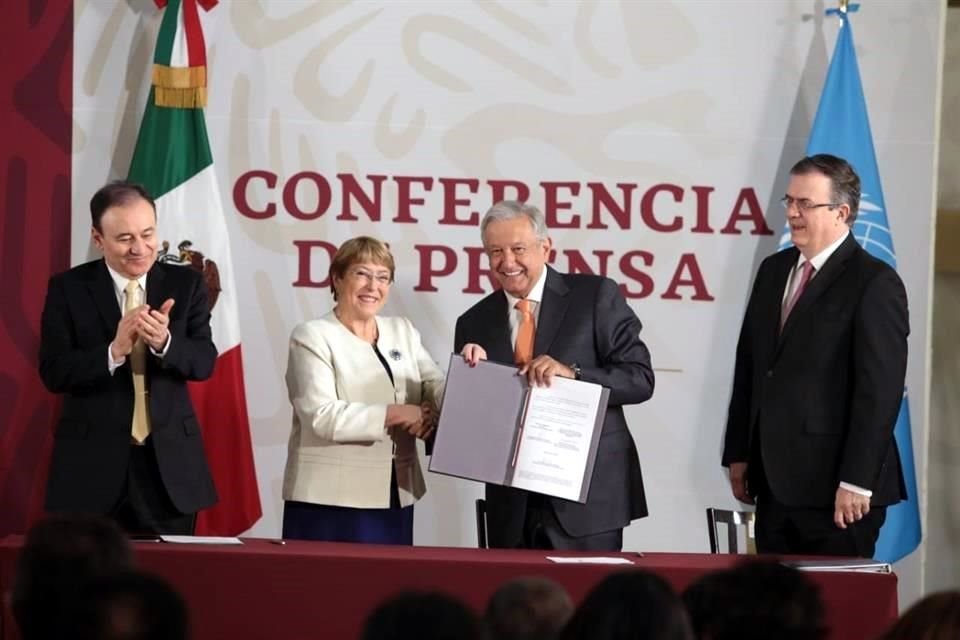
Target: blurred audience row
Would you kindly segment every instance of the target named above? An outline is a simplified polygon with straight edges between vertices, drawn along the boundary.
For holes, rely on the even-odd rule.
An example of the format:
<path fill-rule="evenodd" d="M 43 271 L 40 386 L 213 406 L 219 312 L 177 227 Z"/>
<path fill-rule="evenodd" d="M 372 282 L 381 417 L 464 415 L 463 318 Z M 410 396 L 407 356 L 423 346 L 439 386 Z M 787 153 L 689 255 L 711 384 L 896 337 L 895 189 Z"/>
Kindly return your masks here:
<path fill-rule="evenodd" d="M 747 561 L 731 569 L 706 574 L 678 595 L 664 578 L 637 569 L 609 575 L 591 590 L 577 608 L 563 587 L 545 578 L 525 577 L 508 581 L 493 594 L 482 617 L 454 596 L 431 592 L 402 592 L 371 611 L 362 633 L 362 640 L 588 640 L 755 640 L 773 638 L 784 640 L 819 640 L 827 637 L 823 604 L 817 587 L 803 573 L 773 561 Z M 182 598 L 162 579 L 136 570 L 131 542 L 114 523 L 96 517 L 63 515 L 47 518 L 30 530 L 18 559 L 10 603 L 23 640 L 186 640 L 189 636 L 188 611 Z M 912 606 L 879 640 L 952 640 L 960 638 L 960 590 L 931 594 Z"/>
<path fill-rule="evenodd" d="M 442 593 L 406 592 L 384 603 L 370 615 L 361 640 L 399 640 L 415 637 L 421 640 L 765 640 L 818 640 L 828 637 L 823 605 L 817 586 L 798 570 L 770 561 L 747 561 L 732 569 L 706 574 L 679 595 L 658 575 L 636 570 L 612 574 L 598 584 L 576 609 L 562 586 L 542 578 L 520 578 L 508 582 L 493 594 L 482 618 L 476 616 L 463 602 Z M 913 606 L 878 640 L 960 640 L 960 590 L 931 594 Z"/>
<path fill-rule="evenodd" d="M 188 613 L 183 599 L 162 579 L 136 570 L 133 549 L 126 534 L 113 522 L 96 516 L 76 515 L 56 515 L 41 521 L 30 530 L 17 560 L 11 596 L 11 606 L 23 640 L 185 640 L 188 636 Z"/>

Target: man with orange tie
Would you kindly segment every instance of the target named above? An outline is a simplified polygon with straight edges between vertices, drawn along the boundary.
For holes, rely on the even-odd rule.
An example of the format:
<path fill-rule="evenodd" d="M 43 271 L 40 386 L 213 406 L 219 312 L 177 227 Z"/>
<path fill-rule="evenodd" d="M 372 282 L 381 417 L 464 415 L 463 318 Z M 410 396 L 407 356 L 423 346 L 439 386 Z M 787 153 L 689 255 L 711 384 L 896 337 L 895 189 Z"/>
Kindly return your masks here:
<path fill-rule="evenodd" d="M 857 215 L 861 196 L 859 177 L 845 160 L 825 153 L 805 158 L 792 167 L 784 203 L 793 246 L 766 258 L 758 270 L 739 338 L 722 462 L 729 470 L 733 493 L 738 500 L 757 505 L 756 539 L 758 551 L 766 553 L 872 557 L 886 508 L 907 496 L 893 433 L 903 393 L 907 360 L 908 312 L 905 288 L 895 270 L 860 247 L 851 230 Z M 877 228 L 866 233 L 885 233 Z"/>
<path fill-rule="evenodd" d="M 207 293 L 201 274 L 190 268 L 156 263 L 158 230 L 154 202 L 141 186 L 117 181 L 101 188 L 91 199 L 92 238 L 104 259 L 86 263 L 51 278 L 42 316 L 39 373 L 48 390 L 64 395 L 61 417 L 56 429 L 46 495 L 47 510 L 103 514 L 112 517 L 131 534 L 192 534 L 196 512 L 216 502 L 216 494 L 206 461 L 200 431 L 185 382 L 210 377 L 218 353 L 212 341 Z"/>
<path fill-rule="evenodd" d="M 561 274 L 546 265 L 552 249 L 543 214 L 536 207 L 514 201 L 495 203 L 481 221 L 482 242 L 495 278 L 502 288 L 484 298 L 457 319 L 454 348 L 471 364 L 483 359 L 519 366 L 519 374 L 526 375 L 531 385 L 548 385 L 554 376 L 581 379 L 610 388 L 609 402 L 586 504 L 492 484 L 486 486 L 488 542 L 492 548 L 515 548 L 614 551 L 622 549 L 622 529 L 633 520 L 648 515 L 637 451 L 623 414 L 623 405 L 642 403 L 653 395 L 654 377 L 648 350 L 640 339 L 641 323 L 626 302 L 616 283 L 605 277 L 582 274 Z"/>

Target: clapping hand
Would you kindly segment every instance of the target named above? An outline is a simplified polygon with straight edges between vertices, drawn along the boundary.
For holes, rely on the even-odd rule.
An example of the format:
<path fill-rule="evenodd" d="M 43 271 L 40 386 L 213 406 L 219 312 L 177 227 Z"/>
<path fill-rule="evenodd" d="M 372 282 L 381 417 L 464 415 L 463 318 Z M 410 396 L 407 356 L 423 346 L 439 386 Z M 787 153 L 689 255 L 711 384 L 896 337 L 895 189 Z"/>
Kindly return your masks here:
<path fill-rule="evenodd" d="M 145 305 L 137 316 L 136 332 L 156 353 L 162 351 L 166 345 L 169 337 L 169 312 L 176 302 L 171 298 L 167 298 L 158 310 L 151 309 Z"/>
<path fill-rule="evenodd" d="M 110 346 L 111 356 L 114 361 L 119 361 L 130 354 L 137 339 L 138 335 L 138 326 L 140 315 L 150 308 L 146 305 L 141 305 L 125 313 L 118 324 L 116 331 L 115 337 Z"/>

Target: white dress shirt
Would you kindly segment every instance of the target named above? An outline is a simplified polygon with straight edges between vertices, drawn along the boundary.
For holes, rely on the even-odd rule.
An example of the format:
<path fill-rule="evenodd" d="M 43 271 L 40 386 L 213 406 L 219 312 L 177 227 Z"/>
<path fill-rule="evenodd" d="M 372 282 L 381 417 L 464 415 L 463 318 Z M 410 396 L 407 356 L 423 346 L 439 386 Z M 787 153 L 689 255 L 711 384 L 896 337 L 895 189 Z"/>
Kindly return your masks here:
<path fill-rule="evenodd" d="M 809 260 L 814 269 L 810 279 L 814 279 L 820 271 L 825 263 L 842 244 L 846 239 L 850 232 L 848 230 L 843 236 L 825 248 L 815 256 Z M 793 269 L 788 280 L 782 297 L 781 306 L 789 299 L 787 295 L 792 296 L 800 283 L 801 266 L 808 261 L 801 252 L 798 258 L 797 263 Z"/>
<path fill-rule="evenodd" d="M 526 298 L 531 304 L 531 312 L 533 316 L 535 327 L 539 326 L 539 315 L 547 273 L 547 267 L 544 265 L 539 278 Z M 515 345 L 518 331 L 522 318 L 522 313 L 516 308 L 516 304 L 522 299 L 514 296 L 504 290 L 507 302 L 507 312 L 511 337 L 511 346 Z"/>

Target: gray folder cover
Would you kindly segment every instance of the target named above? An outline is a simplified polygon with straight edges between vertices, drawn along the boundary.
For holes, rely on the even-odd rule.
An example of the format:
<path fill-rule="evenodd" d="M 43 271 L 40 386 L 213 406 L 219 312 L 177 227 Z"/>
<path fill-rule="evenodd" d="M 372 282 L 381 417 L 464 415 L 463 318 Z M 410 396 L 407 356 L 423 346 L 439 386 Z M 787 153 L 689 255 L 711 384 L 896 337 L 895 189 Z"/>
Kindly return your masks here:
<path fill-rule="evenodd" d="M 487 361 L 480 361 L 476 367 L 470 367 L 460 355 L 453 354 L 450 359 L 442 406 L 429 467 L 430 471 L 467 479 L 512 487 L 513 462 L 529 385 L 524 376 L 519 376 L 515 367 Z M 595 421 L 579 502 L 586 502 L 610 390 L 603 388 L 601 405 Z"/>

